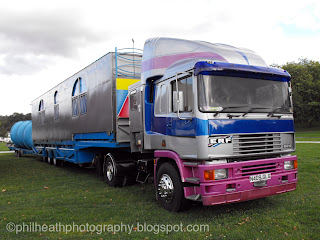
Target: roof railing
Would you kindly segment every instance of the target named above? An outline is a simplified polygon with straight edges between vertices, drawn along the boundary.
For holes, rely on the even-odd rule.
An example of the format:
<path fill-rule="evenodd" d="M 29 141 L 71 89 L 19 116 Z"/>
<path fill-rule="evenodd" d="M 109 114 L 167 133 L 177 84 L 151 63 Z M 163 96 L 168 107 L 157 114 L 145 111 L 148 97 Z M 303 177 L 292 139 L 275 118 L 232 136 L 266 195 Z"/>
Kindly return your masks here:
<path fill-rule="evenodd" d="M 143 50 L 135 48 L 125 48 L 119 49 L 115 48 L 115 72 L 116 78 L 126 77 L 127 78 L 136 79 L 140 79 L 141 71 L 141 62 Z"/>

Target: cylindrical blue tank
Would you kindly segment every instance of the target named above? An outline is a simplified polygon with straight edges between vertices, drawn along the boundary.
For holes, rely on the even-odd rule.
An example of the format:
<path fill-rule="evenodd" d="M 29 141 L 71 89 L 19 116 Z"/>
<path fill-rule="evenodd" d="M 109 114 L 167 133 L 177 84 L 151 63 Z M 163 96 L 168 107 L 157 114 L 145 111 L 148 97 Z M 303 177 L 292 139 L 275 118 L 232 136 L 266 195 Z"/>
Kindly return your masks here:
<path fill-rule="evenodd" d="M 33 146 L 32 135 L 32 123 L 29 119 L 29 121 L 20 121 L 14 124 L 11 129 L 10 133 L 11 139 L 15 146 L 21 148 L 25 149 L 29 149 L 31 150 Z"/>

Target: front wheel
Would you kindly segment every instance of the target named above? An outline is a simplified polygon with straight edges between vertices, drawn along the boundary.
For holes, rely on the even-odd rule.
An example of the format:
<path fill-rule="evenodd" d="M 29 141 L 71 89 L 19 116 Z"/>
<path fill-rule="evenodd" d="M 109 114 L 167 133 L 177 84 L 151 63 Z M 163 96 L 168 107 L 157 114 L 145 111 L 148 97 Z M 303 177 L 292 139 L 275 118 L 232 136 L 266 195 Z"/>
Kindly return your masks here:
<path fill-rule="evenodd" d="M 105 182 L 110 186 L 115 187 L 123 187 L 125 184 L 125 177 L 123 176 L 119 176 L 116 165 L 115 159 L 113 155 L 109 153 L 105 156 L 103 168 L 103 173 Z"/>
<path fill-rule="evenodd" d="M 169 163 L 164 163 L 160 166 L 156 175 L 157 183 L 157 194 L 158 200 L 163 207 L 167 210 L 171 211 L 176 212 L 184 210 L 189 206 L 189 202 L 184 196 L 184 192 L 181 180 L 180 179 L 180 175 L 177 168 L 173 164 Z"/>

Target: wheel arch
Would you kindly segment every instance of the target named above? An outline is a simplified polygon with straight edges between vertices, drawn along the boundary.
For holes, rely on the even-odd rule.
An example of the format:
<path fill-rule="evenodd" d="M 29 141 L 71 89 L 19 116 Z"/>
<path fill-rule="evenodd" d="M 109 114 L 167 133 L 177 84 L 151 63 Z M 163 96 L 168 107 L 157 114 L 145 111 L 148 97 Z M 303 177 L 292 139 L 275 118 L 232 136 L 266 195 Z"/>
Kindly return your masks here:
<path fill-rule="evenodd" d="M 185 168 L 182 161 L 177 153 L 172 151 L 164 150 L 157 150 L 159 151 L 155 151 L 154 155 L 156 158 L 156 163 L 154 167 L 154 177 L 156 180 L 156 174 L 159 168 L 163 163 L 168 162 L 173 163 L 176 168 L 177 168 L 181 181 L 181 182 L 185 182 L 185 179 L 188 175 L 188 169 Z"/>

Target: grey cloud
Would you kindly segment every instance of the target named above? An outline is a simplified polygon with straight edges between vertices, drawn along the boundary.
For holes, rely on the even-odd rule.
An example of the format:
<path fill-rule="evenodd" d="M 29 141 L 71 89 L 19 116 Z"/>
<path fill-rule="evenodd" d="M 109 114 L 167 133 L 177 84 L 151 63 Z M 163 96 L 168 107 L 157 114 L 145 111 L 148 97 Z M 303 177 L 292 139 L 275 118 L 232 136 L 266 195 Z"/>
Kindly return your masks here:
<path fill-rule="evenodd" d="M 24 74 L 33 71 L 28 68 L 32 68 L 38 67 L 39 71 L 43 68 L 52 56 L 68 58 L 76 56 L 80 47 L 102 41 L 100 35 L 84 24 L 81 12 L 69 11 L 65 10 L 53 10 L 49 12 L 38 11 L 28 12 L 8 12 L 0 11 L 0 55 L 4 56 L 2 65 L 0 65 L 0 73 L 9 74 Z M 19 70 L 16 66 L 20 66 Z"/>
<path fill-rule="evenodd" d="M 45 68 L 51 62 L 49 58 L 39 56 L 31 55 L 12 55 L 10 54 L 5 56 L 3 60 L 4 64 L 0 66 L 0 72 L 1 74 L 10 75 L 15 74 L 24 75 L 24 74 L 28 75 L 41 70 Z"/>

